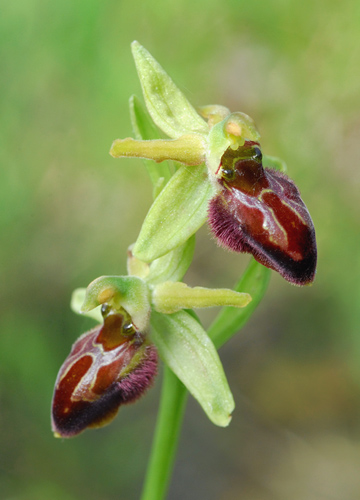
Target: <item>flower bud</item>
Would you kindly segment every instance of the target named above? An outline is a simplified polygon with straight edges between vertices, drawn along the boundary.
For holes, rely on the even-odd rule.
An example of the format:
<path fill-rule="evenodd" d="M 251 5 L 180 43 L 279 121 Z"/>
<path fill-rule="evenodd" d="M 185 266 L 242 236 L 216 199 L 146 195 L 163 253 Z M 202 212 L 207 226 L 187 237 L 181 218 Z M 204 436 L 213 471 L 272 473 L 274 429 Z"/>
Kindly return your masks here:
<path fill-rule="evenodd" d="M 101 307 L 105 323 L 84 334 L 75 342 L 69 355 L 60 369 L 55 385 L 52 407 L 52 429 L 57 437 L 73 437 L 89 427 L 100 427 L 109 423 L 116 415 L 121 404 L 133 402 L 149 387 L 157 371 L 157 352 L 154 346 L 147 343 L 144 335 L 136 330 L 131 318 L 124 309 L 115 311 L 105 304 Z"/>
<path fill-rule="evenodd" d="M 251 253 L 258 262 L 280 273 L 285 279 L 294 284 L 304 285 L 313 281 L 315 275 L 317 255 L 314 225 L 308 211 L 295 184 L 283 173 L 262 166 L 262 154 L 258 142 L 246 141 L 244 145 L 235 150 L 229 147 L 222 156 L 218 174 L 222 190 L 209 204 L 209 223 L 214 234 L 220 244 L 234 251 Z"/>

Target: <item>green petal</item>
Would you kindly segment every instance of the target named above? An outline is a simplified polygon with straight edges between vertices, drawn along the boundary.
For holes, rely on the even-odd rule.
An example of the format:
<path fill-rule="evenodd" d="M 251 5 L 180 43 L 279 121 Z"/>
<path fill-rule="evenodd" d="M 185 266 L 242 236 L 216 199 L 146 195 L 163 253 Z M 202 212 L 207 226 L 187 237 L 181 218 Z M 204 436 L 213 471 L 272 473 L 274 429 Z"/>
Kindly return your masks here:
<path fill-rule="evenodd" d="M 201 287 L 190 287 L 184 283 L 180 282 L 166 281 L 155 286 L 152 295 L 152 304 L 156 311 L 166 314 L 170 314 L 178 311 L 182 309 L 203 308 L 221 306 L 244 307 L 248 305 L 251 300 L 251 296 L 246 293 L 241 293 L 228 289 L 213 289 Z"/>
<path fill-rule="evenodd" d="M 178 170 L 158 196 L 151 207 L 142 226 L 139 236 L 133 250 L 133 254 L 138 258 L 146 262 L 150 262 L 162 256 L 182 244 L 202 226 L 207 218 L 208 203 L 215 193 L 215 189 L 208 179 L 206 166 L 195 167 L 190 169 L 184 166 Z"/>
<path fill-rule="evenodd" d="M 176 138 L 185 134 L 194 133 L 207 134 L 209 129 L 206 123 L 199 115 L 167 74 L 149 52 L 136 41 L 132 42 L 132 50 L 143 92 L 145 103 L 150 115 L 157 126 L 166 133 L 169 137 Z"/>
<path fill-rule="evenodd" d="M 115 158 L 125 157 L 140 158 L 162 162 L 170 159 L 184 164 L 190 166 L 194 166 L 201 165 L 205 160 L 206 143 L 202 135 L 196 134 L 188 134 L 175 139 L 136 140 L 132 138 L 116 139 L 113 143 L 110 150 L 110 154 Z"/>
<path fill-rule="evenodd" d="M 87 287 L 85 299 L 80 311 L 86 313 L 104 303 L 108 303 L 115 308 L 122 307 L 128 312 L 137 328 L 141 331 L 146 331 L 148 327 L 150 312 L 150 304 L 149 289 L 145 282 L 140 278 L 135 276 L 104 276 L 96 279 Z"/>
<path fill-rule="evenodd" d="M 147 283 L 154 285 L 166 281 L 181 281 L 192 261 L 195 247 L 195 234 L 182 245 L 176 248 L 172 251 L 161 257 L 153 261 L 150 265 L 149 273 L 146 277 Z"/>
<path fill-rule="evenodd" d="M 221 362 L 213 344 L 200 324 L 184 310 L 170 315 L 165 315 L 152 311 L 151 320 L 151 337 L 158 349 L 160 356 L 182 382 L 193 396 L 200 404 L 211 421 L 218 426 L 227 426 L 230 422 L 232 412 L 234 408 L 234 401 L 225 376 Z"/>
<path fill-rule="evenodd" d="M 234 288 L 237 292 L 246 292 L 251 295 L 252 300 L 246 308 L 242 309 L 237 309 L 228 307 L 224 307 L 212 324 L 208 330 L 208 334 L 218 349 L 222 345 L 241 329 L 251 316 L 263 297 L 267 289 L 270 280 L 271 270 L 261 265 L 252 258 L 250 263 L 238 283 Z"/>
<path fill-rule="evenodd" d="M 158 130 L 153 123 L 150 117 L 137 97 L 134 94 L 130 99 L 129 103 L 131 122 L 135 137 L 138 140 L 148 140 L 159 139 L 161 138 Z M 159 183 L 160 179 L 162 179 L 161 183 L 164 187 L 165 185 L 171 177 L 174 170 L 172 162 L 165 161 L 157 165 L 154 161 L 148 160 L 143 160 L 148 172 L 154 187 L 156 187 Z"/>

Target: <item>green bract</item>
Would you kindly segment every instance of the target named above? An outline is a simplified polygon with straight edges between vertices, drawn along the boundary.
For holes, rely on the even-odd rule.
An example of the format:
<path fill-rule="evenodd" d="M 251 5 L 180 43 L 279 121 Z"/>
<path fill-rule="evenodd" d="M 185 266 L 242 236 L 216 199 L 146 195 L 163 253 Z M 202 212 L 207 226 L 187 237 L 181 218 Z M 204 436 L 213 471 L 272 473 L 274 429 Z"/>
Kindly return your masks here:
<path fill-rule="evenodd" d="M 184 276 L 192 261 L 195 247 L 195 235 L 192 235 L 183 245 L 179 246 L 172 251 L 161 257 L 155 260 L 150 264 L 149 271 L 147 278 L 147 282 L 152 285 L 156 285 L 165 281 L 180 281 Z"/>
<path fill-rule="evenodd" d="M 229 424 L 234 406 L 234 401 L 231 393 L 219 358 L 213 344 L 202 327 L 194 318 L 183 310 L 173 314 L 168 315 L 153 313 L 151 317 L 151 337 L 158 349 L 161 357 L 198 401 L 211 421 L 216 425 L 225 426 Z"/>
<path fill-rule="evenodd" d="M 214 194 L 214 188 L 208 180 L 205 167 L 198 167 L 190 170 L 184 166 L 178 170 L 158 196 L 149 210 L 133 250 L 134 255 L 144 261 L 149 262 L 158 258 L 182 244 L 204 224 L 207 218 L 208 203 Z"/>

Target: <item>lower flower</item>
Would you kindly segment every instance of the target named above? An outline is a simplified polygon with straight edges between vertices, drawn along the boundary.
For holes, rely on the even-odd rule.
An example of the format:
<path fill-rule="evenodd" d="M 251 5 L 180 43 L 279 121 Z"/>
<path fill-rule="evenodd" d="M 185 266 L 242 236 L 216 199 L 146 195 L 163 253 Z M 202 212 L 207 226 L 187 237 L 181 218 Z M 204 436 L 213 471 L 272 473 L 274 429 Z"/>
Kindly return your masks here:
<path fill-rule="evenodd" d="M 120 405 L 132 402 L 139 398 L 151 384 L 157 372 L 157 352 L 155 346 L 148 343 L 146 336 L 137 330 L 130 317 L 124 309 L 115 311 L 105 304 L 102 309 L 105 324 L 99 326 L 84 334 L 75 342 L 69 355 L 66 359 L 60 370 L 56 381 L 52 405 L 52 428 L 56 437 L 73 437 L 89 427 L 101 427 L 107 424 L 116 416 Z"/>

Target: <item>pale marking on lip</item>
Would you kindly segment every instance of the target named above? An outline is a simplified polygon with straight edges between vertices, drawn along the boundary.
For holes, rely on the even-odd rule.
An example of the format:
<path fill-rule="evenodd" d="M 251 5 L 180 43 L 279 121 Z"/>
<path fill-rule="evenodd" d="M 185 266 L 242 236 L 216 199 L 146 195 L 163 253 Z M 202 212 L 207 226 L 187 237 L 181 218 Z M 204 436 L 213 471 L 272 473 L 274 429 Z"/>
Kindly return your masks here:
<path fill-rule="evenodd" d="M 100 352 L 95 354 L 89 353 L 93 358 L 93 362 L 87 371 L 83 376 L 74 390 L 70 400 L 75 401 L 93 401 L 94 399 L 84 397 L 84 389 L 80 388 L 82 386 L 86 387 L 86 392 L 91 392 L 95 384 L 97 377 L 98 372 L 100 367 L 111 365 L 120 355 L 126 348 L 124 343 L 117 348 L 110 351 Z M 101 355 L 101 362 L 98 358 L 99 354 Z M 96 395 L 96 399 L 100 397 L 99 395 Z"/>
<path fill-rule="evenodd" d="M 268 240 L 276 245 L 276 241 L 272 235 L 275 234 L 277 228 L 280 230 L 283 236 L 283 244 L 288 245 L 288 237 L 286 232 L 283 227 L 279 222 L 273 210 L 264 203 L 261 199 L 261 197 L 264 191 L 269 192 L 274 192 L 270 189 L 264 189 L 257 198 L 249 195 L 245 195 L 237 190 L 236 190 L 234 194 L 237 199 L 244 205 L 251 209 L 255 209 L 260 210 L 264 217 L 264 220 L 262 226 L 268 234 Z M 264 210 L 264 204 L 266 208 Z M 278 244 L 275 246 L 279 246 Z"/>

